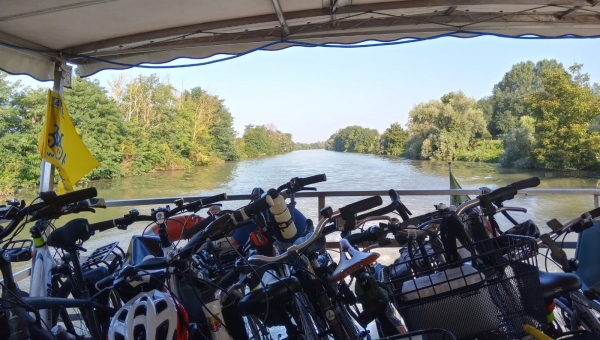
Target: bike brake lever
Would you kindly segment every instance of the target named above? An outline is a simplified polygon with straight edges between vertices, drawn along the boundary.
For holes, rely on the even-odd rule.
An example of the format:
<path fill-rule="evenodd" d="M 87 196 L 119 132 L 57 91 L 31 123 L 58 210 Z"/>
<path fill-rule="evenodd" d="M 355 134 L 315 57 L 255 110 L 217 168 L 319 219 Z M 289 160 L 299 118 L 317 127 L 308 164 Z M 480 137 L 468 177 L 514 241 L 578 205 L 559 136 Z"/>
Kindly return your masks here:
<path fill-rule="evenodd" d="M 509 207 L 503 206 L 496 209 L 496 213 L 499 213 L 505 211 L 514 211 L 518 212 L 527 213 L 527 209 L 526 208 L 516 207 Z"/>

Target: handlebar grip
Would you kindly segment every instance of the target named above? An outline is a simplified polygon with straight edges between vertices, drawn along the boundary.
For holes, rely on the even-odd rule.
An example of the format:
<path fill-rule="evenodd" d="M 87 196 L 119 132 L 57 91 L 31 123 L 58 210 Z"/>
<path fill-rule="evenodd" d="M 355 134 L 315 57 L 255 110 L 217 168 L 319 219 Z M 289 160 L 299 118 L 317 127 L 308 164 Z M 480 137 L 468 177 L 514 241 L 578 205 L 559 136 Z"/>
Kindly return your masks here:
<path fill-rule="evenodd" d="M 354 246 L 355 245 L 366 242 L 376 242 L 378 239 L 376 234 L 368 232 L 360 232 L 362 233 L 357 233 L 346 236 L 345 238 L 350 244 Z"/>
<path fill-rule="evenodd" d="M 201 200 L 202 204 L 203 205 L 207 205 L 215 203 L 222 201 L 227 200 L 227 196 L 226 192 L 221 194 L 210 197 L 208 197 L 206 198 Z"/>
<path fill-rule="evenodd" d="M 389 195 L 391 200 L 394 202 L 399 202 L 400 200 L 400 198 L 398 194 L 394 189 L 390 189 L 388 192 Z"/>
<path fill-rule="evenodd" d="M 335 224 L 332 224 L 328 225 L 323 228 L 322 235 L 324 235 L 325 236 L 337 231 L 339 231 L 338 230 Z"/>
<path fill-rule="evenodd" d="M 210 218 L 205 218 L 198 223 L 188 229 L 184 230 L 180 236 L 184 239 L 188 239 L 194 235 L 198 232 L 205 229 L 212 221 L 212 219 Z"/>
<path fill-rule="evenodd" d="M 57 196 L 52 202 L 46 202 L 52 204 L 63 206 L 69 204 L 75 203 L 96 197 L 98 193 L 95 187 L 88 188 L 72 192 Z"/>
<path fill-rule="evenodd" d="M 377 207 L 383 203 L 381 196 L 374 196 L 369 198 L 358 201 L 345 206 L 339 209 L 343 219 L 343 216 L 352 215 L 364 211 Z"/>
<path fill-rule="evenodd" d="M 259 199 L 251 203 L 243 208 L 244 214 L 248 217 L 254 216 L 255 215 L 270 208 L 270 207 L 274 205 L 273 199 L 271 196 L 267 195 L 266 196 Z"/>
<path fill-rule="evenodd" d="M 376 216 L 381 216 L 392 212 L 398 208 L 400 204 L 398 201 L 393 201 L 390 205 L 367 213 L 359 215 L 355 218 L 358 220 L 361 220 L 367 217 Z"/>
<path fill-rule="evenodd" d="M 325 182 L 327 179 L 325 174 L 318 174 L 320 175 L 309 176 L 311 177 L 300 178 L 298 177 L 293 179 L 293 183 L 294 181 L 296 186 L 300 188 L 305 186 L 322 182 Z"/>
<path fill-rule="evenodd" d="M 90 231 L 103 231 L 116 227 L 116 220 L 108 220 L 106 221 L 100 222 L 88 225 L 88 229 Z"/>
<path fill-rule="evenodd" d="M 594 209 L 590 211 L 589 210 L 589 214 L 590 214 L 592 218 L 596 218 L 600 216 L 600 208 L 596 208 Z"/>
<path fill-rule="evenodd" d="M 509 185 L 516 189 L 516 190 L 520 190 L 528 188 L 537 187 L 540 183 L 540 179 L 537 177 L 532 177 L 527 179 L 515 182 Z"/>
<path fill-rule="evenodd" d="M 239 278 L 239 274 L 236 269 L 237 268 L 232 268 L 217 284 L 219 287 L 226 288 L 230 286 L 235 283 L 238 279 Z"/>
<path fill-rule="evenodd" d="M 95 285 L 96 289 L 100 291 L 104 289 L 112 286 L 114 281 L 114 275 L 110 275 L 108 276 L 101 279 L 102 280 L 97 281 Z"/>
<path fill-rule="evenodd" d="M 508 200 L 514 197 L 517 193 L 517 189 L 511 186 L 499 188 L 487 194 L 479 196 L 480 202 L 484 204 L 495 202 L 500 202 Z"/>

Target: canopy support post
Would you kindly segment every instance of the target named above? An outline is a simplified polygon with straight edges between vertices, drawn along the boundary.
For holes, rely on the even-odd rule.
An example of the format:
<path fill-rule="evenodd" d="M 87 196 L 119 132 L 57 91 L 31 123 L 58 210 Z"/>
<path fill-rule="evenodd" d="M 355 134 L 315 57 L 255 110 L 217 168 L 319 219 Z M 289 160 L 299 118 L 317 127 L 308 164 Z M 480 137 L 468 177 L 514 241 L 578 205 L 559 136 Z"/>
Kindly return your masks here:
<path fill-rule="evenodd" d="M 39 187 L 39 192 L 50 191 L 53 189 L 54 176 L 55 170 L 54 166 L 50 163 L 49 163 L 44 159 L 42 159 L 40 180 Z M 64 85 L 63 70 L 62 71 L 63 61 L 56 61 L 55 63 L 54 80 L 53 91 L 59 93 L 62 97 Z"/>
<path fill-rule="evenodd" d="M 286 36 L 291 34 L 291 32 L 287 24 L 282 10 L 280 5 L 279 0 L 272 0 L 273 5 L 280 23 Z"/>

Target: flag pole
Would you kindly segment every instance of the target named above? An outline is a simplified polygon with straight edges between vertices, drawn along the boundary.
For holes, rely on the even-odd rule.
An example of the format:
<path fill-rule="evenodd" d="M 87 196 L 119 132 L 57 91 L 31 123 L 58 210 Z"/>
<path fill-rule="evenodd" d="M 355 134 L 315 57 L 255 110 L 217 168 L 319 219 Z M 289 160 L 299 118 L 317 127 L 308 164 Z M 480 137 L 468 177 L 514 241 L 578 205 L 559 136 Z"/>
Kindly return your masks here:
<path fill-rule="evenodd" d="M 53 165 L 42 158 L 41 171 L 39 185 L 39 192 L 50 191 L 53 189 L 54 177 L 55 169 Z M 63 94 L 64 82 L 62 67 L 62 62 L 57 60 L 55 63 L 54 82 L 52 90 L 62 95 Z"/>
<path fill-rule="evenodd" d="M 452 182 L 452 162 L 448 162 L 449 180 L 450 185 L 450 189 L 453 189 Z M 450 195 L 450 205 L 452 205 L 453 199 L 453 195 Z"/>

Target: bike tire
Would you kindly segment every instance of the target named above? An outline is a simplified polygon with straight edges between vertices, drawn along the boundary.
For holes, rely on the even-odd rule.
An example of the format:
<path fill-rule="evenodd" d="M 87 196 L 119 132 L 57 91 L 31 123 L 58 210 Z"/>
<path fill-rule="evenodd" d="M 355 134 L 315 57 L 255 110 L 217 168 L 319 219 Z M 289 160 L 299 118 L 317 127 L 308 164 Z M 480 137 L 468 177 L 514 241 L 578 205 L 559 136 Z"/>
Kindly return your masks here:
<path fill-rule="evenodd" d="M 297 320 L 299 329 L 303 330 L 304 339 L 309 340 L 326 339 L 319 336 L 319 332 L 316 328 L 317 326 L 313 319 L 309 310 L 310 306 L 311 306 L 308 298 L 304 292 L 299 292 L 295 294 L 294 301 L 299 320 Z M 316 315 L 313 312 L 312 315 Z"/>
<path fill-rule="evenodd" d="M 249 340 L 266 340 L 270 339 L 270 335 L 268 330 L 257 317 L 253 315 L 245 316 L 244 319 L 245 325 Z"/>
<path fill-rule="evenodd" d="M 348 336 L 348 340 L 370 340 L 371 338 L 367 332 L 365 337 L 360 336 L 361 331 L 348 311 L 346 309 L 344 305 L 339 305 L 336 309 L 337 318 L 342 324 L 342 326 L 346 332 Z"/>

